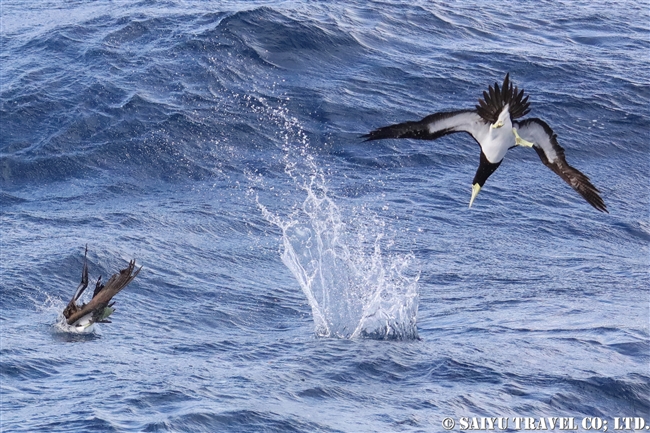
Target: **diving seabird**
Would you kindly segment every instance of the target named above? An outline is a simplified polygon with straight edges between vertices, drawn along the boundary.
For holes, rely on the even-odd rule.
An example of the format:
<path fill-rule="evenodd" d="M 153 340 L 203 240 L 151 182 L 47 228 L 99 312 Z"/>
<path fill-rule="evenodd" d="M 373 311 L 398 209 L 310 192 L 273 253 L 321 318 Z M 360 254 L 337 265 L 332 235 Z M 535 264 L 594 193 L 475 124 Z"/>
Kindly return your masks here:
<path fill-rule="evenodd" d="M 87 287 L 89 282 L 88 274 L 87 255 L 88 250 L 86 245 L 81 281 L 73 297 L 64 310 L 63 314 L 66 319 L 67 324 L 73 327 L 73 329 L 79 332 L 92 332 L 95 323 L 111 323 L 107 318 L 116 310 L 113 308 L 114 302 L 110 303 L 113 297 L 128 285 L 138 274 L 142 268 L 135 269 L 135 260 L 130 261 L 128 267 L 113 275 L 105 285 L 101 283 L 101 276 L 98 278 L 91 301 L 87 304 L 77 305 L 76 302 L 80 297 Z"/>
<path fill-rule="evenodd" d="M 405 122 L 376 129 L 362 137 L 367 141 L 391 138 L 408 138 L 434 140 L 448 134 L 459 132 L 467 132 L 477 141 L 481 149 L 479 166 L 474 178 L 469 208 L 488 178 L 500 165 L 508 149 L 518 146 L 531 147 L 536 151 L 542 162 L 565 181 L 596 209 L 603 212 L 608 212 L 598 190 L 583 173 L 568 164 L 565 158 L 564 149 L 557 143 L 557 136 L 544 120 L 533 118 L 515 121 L 529 112 L 529 96 L 524 97 L 524 91 L 512 86 L 507 73 L 501 88 L 496 84 L 483 93 L 483 97 L 473 110 L 459 110 L 432 114 L 419 121 Z"/>

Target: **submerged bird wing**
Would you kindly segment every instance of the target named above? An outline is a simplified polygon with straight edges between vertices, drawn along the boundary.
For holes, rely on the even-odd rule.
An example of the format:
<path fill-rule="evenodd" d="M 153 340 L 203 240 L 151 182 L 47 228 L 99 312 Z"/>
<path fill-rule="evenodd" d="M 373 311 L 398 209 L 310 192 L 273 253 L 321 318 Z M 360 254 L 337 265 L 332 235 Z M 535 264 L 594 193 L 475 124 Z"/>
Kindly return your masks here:
<path fill-rule="evenodd" d="M 478 143 L 481 133 L 486 131 L 486 123 L 478 114 L 476 110 L 459 110 L 456 111 L 436 113 L 428 116 L 419 121 L 411 121 L 387 126 L 376 129 L 365 135 L 360 137 L 368 141 L 390 138 L 409 138 L 429 140 L 433 140 L 452 133 L 461 132 L 466 132 L 471 134 Z"/>
<path fill-rule="evenodd" d="M 559 176 L 585 199 L 590 204 L 596 209 L 602 212 L 608 212 L 605 204 L 603 200 L 600 196 L 600 192 L 591 182 L 587 176 L 567 163 L 564 150 L 557 142 L 557 136 L 549 126 L 543 120 L 536 118 L 530 118 L 519 122 L 513 122 L 513 126 L 517 129 L 522 138 L 534 143 L 533 147 L 543 163 Z"/>
<path fill-rule="evenodd" d="M 72 325 L 76 321 L 87 314 L 107 307 L 111 299 L 131 282 L 138 274 L 142 268 L 135 269 L 135 260 L 131 260 L 127 268 L 120 270 L 120 272 L 113 275 L 106 284 L 92 299 L 88 304 L 86 304 L 67 318 L 67 324 Z"/>

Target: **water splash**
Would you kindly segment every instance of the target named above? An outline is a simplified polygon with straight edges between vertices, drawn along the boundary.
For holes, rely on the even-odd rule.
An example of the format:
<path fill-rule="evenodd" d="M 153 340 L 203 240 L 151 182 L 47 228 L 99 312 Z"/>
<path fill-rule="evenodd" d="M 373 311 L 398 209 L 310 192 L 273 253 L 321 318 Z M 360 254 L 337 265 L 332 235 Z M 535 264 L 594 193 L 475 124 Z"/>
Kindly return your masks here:
<path fill-rule="evenodd" d="M 67 324 L 67 321 L 62 312 L 66 305 L 63 300 L 55 296 L 38 289 L 37 294 L 42 295 L 45 299 L 39 299 L 36 297 L 26 296 L 33 304 L 36 311 L 50 318 L 50 331 L 54 336 L 59 337 L 63 334 L 81 334 L 88 335 L 92 334 L 101 335 L 98 324 L 94 324 L 88 327 L 72 326 Z"/>
<path fill-rule="evenodd" d="M 285 172 L 290 178 L 291 196 L 304 198 L 302 202 L 293 203 L 288 216 L 279 216 L 287 210 L 278 209 L 274 212 L 267 208 L 256 193 L 258 206 L 266 220 L 282 230 L 281 259 L 296 278 L 311 307 L 317 336 L 347 338 L 363 337 L 385 339 L 418 339 L 416 323 L 418 304 L 417 282 L 420 274 L 410 271 L 414 259 L 413 255 L 389 255 L 382 249 L 393 245 L 386 233 L 383 222 L 375 215 L 364 209 L 353 211 L 347 218 L 338 206 L 329 193 L 325 176 L 309 150 L 309 143 L 297 120 L 282 109 L 274 109 L 271 113 L 282 130 L 281 139 Z M 257 178 L 256 183 L 264 182 Z"/>

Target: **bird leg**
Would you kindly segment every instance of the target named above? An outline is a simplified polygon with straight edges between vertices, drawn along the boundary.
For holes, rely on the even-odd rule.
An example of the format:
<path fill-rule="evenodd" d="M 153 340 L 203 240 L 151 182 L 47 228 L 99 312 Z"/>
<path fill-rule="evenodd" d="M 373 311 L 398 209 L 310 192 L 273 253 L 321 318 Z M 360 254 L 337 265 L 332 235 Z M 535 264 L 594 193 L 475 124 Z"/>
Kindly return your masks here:
<path fill-rule="evenodd" d="M 513 133 L 515 137 L 515 138 L 516 145 L 527 147 L 533 147 L 535 143 L 527 141 L 520 137 L 516 129 L 517 128 L 512 128 Z"/>

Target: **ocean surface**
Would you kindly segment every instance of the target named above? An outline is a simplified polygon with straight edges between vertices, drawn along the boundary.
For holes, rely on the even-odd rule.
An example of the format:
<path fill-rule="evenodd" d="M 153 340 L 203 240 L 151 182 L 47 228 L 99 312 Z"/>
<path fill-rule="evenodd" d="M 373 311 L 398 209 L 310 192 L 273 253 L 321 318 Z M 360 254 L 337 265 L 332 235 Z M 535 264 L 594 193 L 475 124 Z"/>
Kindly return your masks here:
<path fill-rule="evenodd" d="M 512 432 L 514 417 L 574 417 L 578 426 L 585 417 L 601 417 L 613 431 L 614 417 L 639 417 L 650 426 L 650 183 L 650 5 L 646 2 L 350 2 L 56 1 L 28 2 L 1 2 L 0 176 L 1 194 L 0 339 L 1 432 L 440 432 L 447 416 L 459 424 L 461 417 L 509 417 Z M 597 212 L 541 162 L 533 149 L 513 148 L 469 209 L 471 184 L 479 159 L 479 148 L 466 133 L 433 141 L 401 140 L 364 141 L 359 137 L 376 128 L 442 111 L 474 107 L 483 91 L 506 75 L 530 96 L 532 117 L 542 118 L 553 128 L 570 164 L 587 174 L 602 193 L 610 214 Z M 62 324 L 62 311 L 80 282 L 86 244 L 92 285 L 101 274 L 104 280 L 134 259 L 144 269 L 117 297 L 112 321 L 91 334 L 72 334 Z"/>

